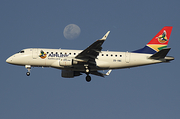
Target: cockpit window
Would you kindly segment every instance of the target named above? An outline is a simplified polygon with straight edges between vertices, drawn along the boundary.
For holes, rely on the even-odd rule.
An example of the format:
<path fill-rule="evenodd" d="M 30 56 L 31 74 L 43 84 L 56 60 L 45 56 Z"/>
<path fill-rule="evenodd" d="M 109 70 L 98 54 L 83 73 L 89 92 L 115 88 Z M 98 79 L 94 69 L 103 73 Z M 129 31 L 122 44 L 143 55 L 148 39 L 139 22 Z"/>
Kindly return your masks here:
<path fill-rule="evenodd" d="M 20 53 L 24 53 L 23 49 L 22 51 L 18 52 Z"/>

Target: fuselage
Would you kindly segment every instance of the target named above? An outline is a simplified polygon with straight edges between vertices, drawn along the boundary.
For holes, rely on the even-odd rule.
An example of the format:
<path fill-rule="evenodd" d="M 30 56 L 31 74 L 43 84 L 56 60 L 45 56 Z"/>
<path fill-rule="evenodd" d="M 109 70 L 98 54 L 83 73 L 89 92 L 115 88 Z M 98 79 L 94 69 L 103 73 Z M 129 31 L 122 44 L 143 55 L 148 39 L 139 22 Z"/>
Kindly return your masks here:
<path fill-rule="evenodd" d="M 77 59 L 76 61 L 75 57 L 83 50 L 79 50 L 59 49 L 52 49 L 34 48 L 30 48 L 28 49 L 24 49 L 8 58 L 6 61 L 7 62 L 11 64 L 20 65 L 30 65 L 34 67 L 51 67 L 61 69 L 65 69 L 72 70 L 76 71 L 76 70 L 80 71 L 84 71 L 84 67 L 82 67 L 77 63 L 71 66 L 65 64 L 63 65 L 60 64 L 61 60 L 62 59 L 67 58 L 73 59 L 77 62 L 83 63 L 81 61 Z M 158 63 L 162 62 L 161 60 L 157 60 L 149 59 L 149 58 L 152 54 L 135 53 L 129 52 L 121 52 L 105 51 L 101 51 L 97 57 L 95 61 L 96 61 L 96 66 L 91 67 L 91 71 L 95 70 L 95 71 L 99 70 L 116 69 L 126 68 L 140 66 L 145 65 Z M 43 51 L 44 52 L 43 57 L 41 53 L 41 52 Z"/>

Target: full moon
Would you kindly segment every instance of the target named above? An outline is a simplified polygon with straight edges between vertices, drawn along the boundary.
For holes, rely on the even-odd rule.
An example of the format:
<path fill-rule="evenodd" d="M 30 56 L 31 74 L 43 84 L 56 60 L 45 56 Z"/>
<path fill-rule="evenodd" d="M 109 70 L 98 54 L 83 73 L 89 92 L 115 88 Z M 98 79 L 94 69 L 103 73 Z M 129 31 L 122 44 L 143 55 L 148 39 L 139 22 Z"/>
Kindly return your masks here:
<path fill-rule="evenodd" d="M 79 28 L 80 27 L 75 24 L 70 24 L 68 25 L 64 28 L 64 29 L 63 33 L 65 38 L 69 40 L 71 40 L 75 39 L 80 35 L 81 29 Z"/>

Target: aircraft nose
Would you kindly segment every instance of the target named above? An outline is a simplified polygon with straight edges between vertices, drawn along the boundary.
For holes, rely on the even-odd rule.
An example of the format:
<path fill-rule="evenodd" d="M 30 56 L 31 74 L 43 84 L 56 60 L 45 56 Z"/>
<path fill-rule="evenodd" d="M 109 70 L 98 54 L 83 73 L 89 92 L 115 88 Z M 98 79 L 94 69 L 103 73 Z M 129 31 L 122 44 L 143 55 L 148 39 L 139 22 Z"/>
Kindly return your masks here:
<path fill-rule="evenodd" d="M 12 61 L 12 57 L 9 57 L 6 61 L 7 63 L 11 63 Z"/>

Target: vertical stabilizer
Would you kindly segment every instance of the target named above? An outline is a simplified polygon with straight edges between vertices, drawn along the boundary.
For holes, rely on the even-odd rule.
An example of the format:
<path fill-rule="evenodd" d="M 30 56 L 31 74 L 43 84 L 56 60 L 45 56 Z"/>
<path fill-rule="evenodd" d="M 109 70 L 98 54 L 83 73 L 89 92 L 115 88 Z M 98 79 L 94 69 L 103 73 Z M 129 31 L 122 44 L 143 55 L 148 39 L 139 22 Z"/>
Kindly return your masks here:
<path fill-rule="evenodd" d="M 144 48 L 143 48 L 132 52 L 139 53 L 143 53 L 154 54 L 154 53 L 158 52 L 164 48 L 166 48 L 168 44 L 170 38 L 171 32 L 173 27 L 171 26 L 166 26 L 160 30 L 154 37 Z"/>

